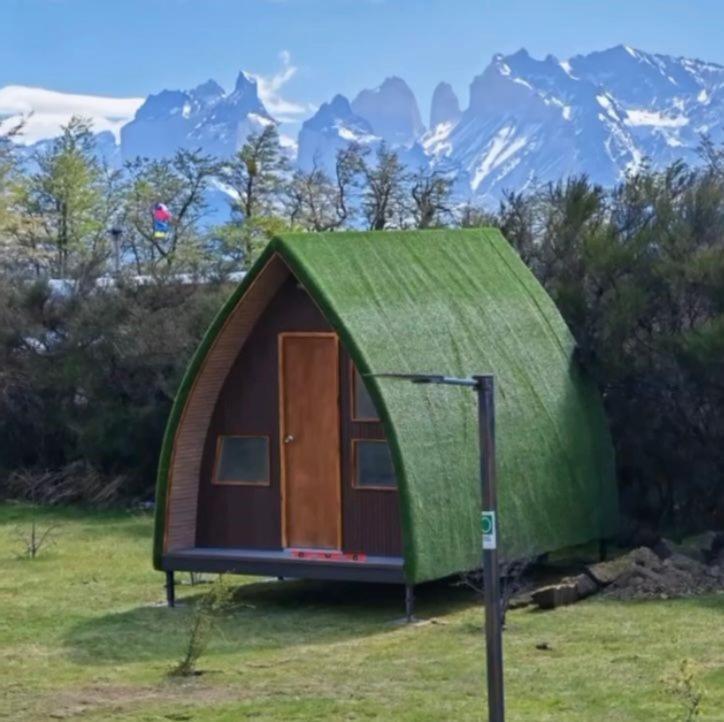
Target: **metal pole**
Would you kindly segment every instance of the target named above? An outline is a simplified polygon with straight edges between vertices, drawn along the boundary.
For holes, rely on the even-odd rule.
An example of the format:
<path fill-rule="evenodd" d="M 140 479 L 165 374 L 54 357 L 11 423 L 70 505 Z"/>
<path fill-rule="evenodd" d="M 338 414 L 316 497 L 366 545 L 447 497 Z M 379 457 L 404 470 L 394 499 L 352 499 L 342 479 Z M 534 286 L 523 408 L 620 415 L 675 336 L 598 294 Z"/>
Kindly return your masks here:
<path fill-rule="evenodd" d="M 484 586 L 488 700 L 489 722 L 504 722 L 504 702 L 501 612 L 500 603 L 500 584 L 497 545 L 497 507 L 496 484 L 494 380 L 492 375 L 474 376 L 478 399 L 480 461 L 480 473 L 482 489 L 483 572 Z"/>
<path fill-rule="evenodd" d="M 122 229 L 113 227 L 110 231 L 110 234 L 112 239 L 114 262 L 114 274 L 117 278 L 120 272 L 120 238 L 122 233 Z"/>
<path fill-rule="evenodd" d="M 171 608 L 175 607 L 175 585 L 174 572 L 171 570 L 166 570 L 166 584 L 167 606 Z"/>
<path fill-rule="evenodd" d="M 405 587 L 405 617 L 407 623 L 412 623 L 414 620 L 414 585 L 408 584 Z"/>

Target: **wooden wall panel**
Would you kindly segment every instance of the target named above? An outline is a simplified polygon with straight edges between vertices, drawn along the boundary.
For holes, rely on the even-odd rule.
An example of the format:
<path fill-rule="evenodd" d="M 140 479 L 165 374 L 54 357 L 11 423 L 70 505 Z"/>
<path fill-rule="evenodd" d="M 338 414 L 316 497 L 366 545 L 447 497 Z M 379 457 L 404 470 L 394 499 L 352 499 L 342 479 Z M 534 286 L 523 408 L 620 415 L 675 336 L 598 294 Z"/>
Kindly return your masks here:
<path fill-rule="evenodd" d="M 198 498 L 199 509 L 196 540 L 197 546 L 263 549 L 281 549 L 281 525 L 279 425 L 278 337 L 280 333 L 305 331 L 328 332 L 332 329 L 308 295 L 291 276 L 285 281 L 258 320 L 227 376 L 217 402 L 206 439 Z M 219 434 L 262 434 L 270 437 L 270 487 L 259 487 L 216 485 L 211 483 L 217 438 Z"/>
<path fill-rule="evenodd" d="M 170 551 L 192 547 L 195 543 L 199 482 L 204 449 L 210 422 L 220 391 L 232 366 L 258 318 L 282 284 L 290 275 L 287 267 L 281 259 L 275 256 L 266 265 L 230 314 L 209 350 L 188 396 L 176 434 L 169 475 L 169 484 L 164 551 Z"/>
<path fill-rule="evenodd" d="M 361 489 L 353 487 L 353 476 L 352 439 L 384 440 L 385 436 L 381 422 L 352 422 L 352 388 L 351 359 L 345 351 L 340 356 L 342 438 L 343 518 L 343 530 L 344 550 L 348 552 L 364 552 L 368 554 L 397 556 L 402 554 L 401 528 L 399 504 L 399 495 L 396 489 Z"/>
<path fill-rule="evenodd" d="M 198 546 L 269 549 L 281 549 L 281 526 L 279 426 L 278 335 L 283 332 L 324 332 L 332 329 L 308 294 L 298 284 L 280 258 L 272 258 L 231 314 L 209 352 L 190 393 L 176 435 L 171 466 L 165 552 Z M 381 424 L 351 421 L 350 357 L 341 347 L 339 375 L 340 384 L 342 509 L 342 544 L 344 551 L 399 556 L 402 548 L 397 490 L 353 489 L 351 443 L 354 438 L 385 439 Z M 217 435 L 222 434 L 258 434 L 270 435 L 270 485 L 266 487 L 219 485 L 211 484 Z"/>

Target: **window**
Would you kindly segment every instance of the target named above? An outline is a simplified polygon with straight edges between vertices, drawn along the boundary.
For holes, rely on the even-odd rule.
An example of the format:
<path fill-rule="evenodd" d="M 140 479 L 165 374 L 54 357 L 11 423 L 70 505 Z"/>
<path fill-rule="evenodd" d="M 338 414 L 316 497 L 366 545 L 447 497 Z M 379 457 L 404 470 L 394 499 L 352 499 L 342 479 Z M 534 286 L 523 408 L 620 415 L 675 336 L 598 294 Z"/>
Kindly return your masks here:
<path fill-rule="evenodd" d="M 265 436 L 218 436 L 214 479 L 214 483 L 229 484 L 270 485 L 269 461 L 269 439 Z"/>
<path fill-rule="evenodd" d="M 358 488 L 396 489 L 396 483 L 395 473 L 389 446 L 385 441 L 355 439 L 353 443 L 353 458 L 354 470 L 353 485 Z"/>
<path fill-rule="evenodd" d="M 378 414 L 373 401 L 369 394 L 362 378 L 357 369 L 353 367 L 352 374 L 352 419 L 355 421 L 379 421 Z"/>

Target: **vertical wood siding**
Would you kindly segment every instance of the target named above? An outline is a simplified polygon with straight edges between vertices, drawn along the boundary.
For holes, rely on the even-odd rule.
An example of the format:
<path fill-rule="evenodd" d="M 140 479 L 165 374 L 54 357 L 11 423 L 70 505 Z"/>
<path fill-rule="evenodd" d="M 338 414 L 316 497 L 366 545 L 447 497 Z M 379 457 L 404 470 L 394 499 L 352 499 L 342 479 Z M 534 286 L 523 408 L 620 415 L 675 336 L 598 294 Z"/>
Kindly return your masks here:
<path fill-rule="evenodd" d="M 241 300 L 209 354 L 192 390 L 176 437 L 169 502 L 167 551 L 195 546 L 265 549 L 282 548 L 280 483 L 279 426 L 278 334 L 284 332 L 321 332 L 333 330 L 308 294 L 300 287 L 281 261 L 273 259 Z M 352 481 L 351 439 L 385 439 L 381 424 L 351 421 L 350 356 L 341 348 L 339 373 L 340 385 L 342 509 L 342 550 L 382 555 L 400 555 L 402 547 L 398 495 L 396 490 L 353 489 Z M 218 435 L 267 435 L 270 440 L 270 486 L 219 485 L 211 483 Z"/>

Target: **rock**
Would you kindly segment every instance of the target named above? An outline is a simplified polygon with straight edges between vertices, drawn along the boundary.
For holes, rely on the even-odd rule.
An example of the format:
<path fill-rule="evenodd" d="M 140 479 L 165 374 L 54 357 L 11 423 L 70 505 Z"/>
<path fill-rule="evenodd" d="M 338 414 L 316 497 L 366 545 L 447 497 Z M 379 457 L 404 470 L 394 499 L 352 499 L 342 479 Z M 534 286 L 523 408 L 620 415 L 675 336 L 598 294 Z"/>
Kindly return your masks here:
<path fill-rule="evenodd" d="M 579 599 L 583 599 L 594 594 L 599 591 L 599 586 L 589 575 L 584 573 L 573 578 L 572 580 L 575 585 Z"/>
<path fill-rule="evenodd" d="M 612 583 L 620 576 L 634 565 L 638 564 L 650 566 L 654 566 L 659 563 L 659 559 L 656 554 L 646 547 L 641 547 L 613 560 L 589 565 L 585 569 L 586 573 L 600 586 L 607 586 Z"/>
<path fill-rule="evenodd" d="M 542 588 L 537 590 L 532 593 L 533 602 L 542 609 L 548 610 L 575 603 L 579 598 L 575 583 L 568 582 Z"/>
<path fill-rule="evenodd" d="M 533 604 L 532 594 L 528 593 L 515 595 L 511 598 L 508 603 L 508 609 L 512 610 L 524 608 L 529 606 Z"/>

